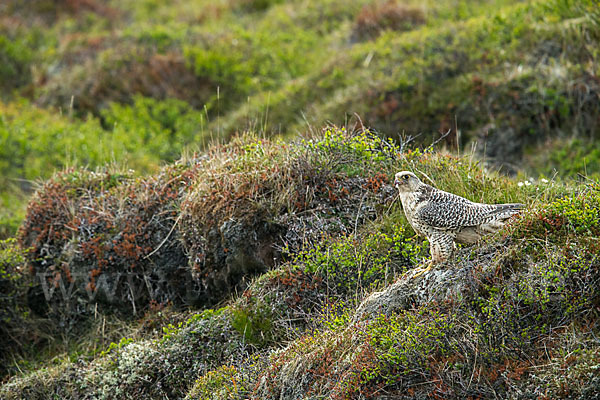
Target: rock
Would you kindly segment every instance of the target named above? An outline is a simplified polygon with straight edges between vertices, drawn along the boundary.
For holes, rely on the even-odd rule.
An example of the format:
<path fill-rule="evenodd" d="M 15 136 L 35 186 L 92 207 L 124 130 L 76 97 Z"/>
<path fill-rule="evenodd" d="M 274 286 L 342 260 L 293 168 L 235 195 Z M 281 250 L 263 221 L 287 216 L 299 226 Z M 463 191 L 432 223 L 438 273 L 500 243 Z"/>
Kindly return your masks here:
<path fill-rule="evenodd" d="M 285 228 L 281 225 L 258 219 L 249 221 L 230 219 L 220 225 L 209 230 L 203 243 L 203 249 L 195 249 L 200 254 L 205 254 L 205 258 L 197 260 L 194 270 L 194 276 L 202 282 L 203 298 L 208 303 L 217 302 L 237 288 L 245 279 L 265 271 L 273 265 L 278 256 L 278 251 L 275 245 L 281 235 L 285 232 Z"/>
<path fill-rule="evenodd" d="M 478 281 L 497 268 L 493 260 L 495 249 L 499 244 L 495 246 L 491 246 L 480 248 L 479 252 L 473 261 L 466 258 L 469 254 L 469 249 L 462 250 L 451 260 L 437 266 L 433 266 L 429 271 L 419 274 L 425 266 L 425 261 L 420 268 L 415 268 L 407 272 L 394 283 L 382 291 L 373 293 L 362 301 L 355 314 L 354 321 L 371 318 L 380 314 L 388 315 L 399 311 L 421 306 L 425 304 L 440 303 L 452 298 L 457 298 L 469 296 L 475 292 L 479 286 Z"/>

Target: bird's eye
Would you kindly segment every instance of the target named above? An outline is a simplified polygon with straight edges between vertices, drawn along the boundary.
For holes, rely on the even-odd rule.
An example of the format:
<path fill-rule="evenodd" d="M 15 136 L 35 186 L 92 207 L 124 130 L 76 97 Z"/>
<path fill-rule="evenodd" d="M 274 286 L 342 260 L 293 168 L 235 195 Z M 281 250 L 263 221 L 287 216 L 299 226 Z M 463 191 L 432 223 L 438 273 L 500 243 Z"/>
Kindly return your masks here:
<path fill-rule="evenodd" d="M 404 180 L 408 180 L 408 175 L 404 175 L 403 178 Z"/>

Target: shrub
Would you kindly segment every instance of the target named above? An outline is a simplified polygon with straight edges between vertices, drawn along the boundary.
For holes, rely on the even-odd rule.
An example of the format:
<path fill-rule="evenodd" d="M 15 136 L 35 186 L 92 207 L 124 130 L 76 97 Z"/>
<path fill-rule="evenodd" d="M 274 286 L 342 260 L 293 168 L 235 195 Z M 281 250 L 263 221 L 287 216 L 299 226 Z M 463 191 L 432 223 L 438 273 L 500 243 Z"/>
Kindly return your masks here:
<path fill-rule="evenodd" d="M 94 167 L 110 161 L 112 156 L 122 158 L 126 149 L 114 143 L 112 136 L 103 130 L 97 120 L 91 119 L 84 122 L 74 121 L 62 116 L 56 111 L 42 110 L 23 101 L 18 103 L 0 104 L 1 115 L 0 128 L 0 186 L 4 191 L 18 183 L 24 189 L 29 189 L 33 180 L 50 178 L 53 172 L 76 162 Z M 139 164 L 134 162 L 140 169 L 152 167 L 141 160 Z"/>
<path fill-rule="evenodd" d="M 33 55 L 26 42 L 22 40 L 14 40 L 4 35 L 0 34 L 0 87 L 5 91 L 21 87 L 31 82 L 31 75 L 30 64 L 32 61 Z"/>
<path fill-rule="evenodd" d="M 156 176 L 137 181 L 117 171 L 103 171 L 93 172 L 83 169 L 71 169 L 58 174 L 38 191 L 30 203 L 25 221 L 20 230 L 19 240 L 23 247 L 31 248 L 26 258 L 35 276 L 37 287 L 41 287 L 50 306 L 49 315 L 62 323 L 66 331 L 75 328 L 74 323 L 98 307 L 107 311 L 119 311 L 127 315 L 134 315 L 148 308 L 150 302 L 182 304 L 198 302 L 198 293 L 186 267 L 187 259 L 178 240 L 176 208 L 196 172 L 197 165 L 178 164 L 165 168 Z"/>
<path fill-rule="evenodd" d="M 414 267 L 419 261 L 418 257 L 423 253 L 424 247 L 420 240 L 409 238 L 405 228 L 401 225 L 397 225 L 390 234 L 382 232 L 372 233 L 364 235 L 357 234 L 340 239 L 331 238 L 318 244 L 312 248 L 306 248 L 295 256 L 294 263 L 298 264 L 301 270 L 320 276 L 331 292 L 340 295 L 369 292 L 376 288 L 394 281 L 397 277 L 410 268 Z"/>
<path fill-rule="evenodd" d="M 595 307 L 599 300 L 598 283 L 600 272 L 598 261 L 584 239 L 568 250 L 536 242 L 538 246 L 543 246 L 545 252 L 532 252 L 523 245 L 499 246 L 500 252 L 491 263 L 487 255 L 475 256 L 474 265 L 479 266 L 473 273 L 474 281 L 463 285 L 458 296 L 450 296 L 443 302 L 428 302 L 379 315 L 368 315 L 367 320 L 327 324 L 293 342 L 285 350 L 271 354 L 270 364 L 257 379 L 252 398 L 279 398 L 282 394 L 313 395 L 335 398 L 369 397 L 375 393 L 394 397 L 445 398 L 488 397 L 494 394 L 508 397 L 525 394 L 529 396 L 542 395 L 548 386 L 552 392 L 580 396 L 590 391 L 593 384 L 585 384 L 585 377 L 590 370 L 590 360 L 581 359 L 580 369 L 568 378 L 573 384 L 577 378 L 584 379 L 570 388 L 569 393 L 556 382 L 540 387 L 536 370 L 548 364 L 547 354 L 561 351 L 562 344 L 556 341 L 566 326 L 572 327 L 581 323 L 589 324 L 592 330 L 597 328 L 599 319 Z M 423 285 L 405 286 L 417 298 Z M 458 261 L 454 267 L 464 267 L 469 261 Z M 474 369 L 480 379 L 474 380 L 472 376 Z"/>
<path fill-rule="evenodd" d="M 135 96 L 133 105 L 124 105 L 117 103 L 111 103 L 108 109 L 101 111 L 102 123 L 114 132 L 115 136 L 121 138 L 125 147 L 132 153 L 138 153 L 140 158 L 151 156 L 158 161 L 166 161 L 171 162 L 179 158 L 186 148 L 193 145 L 207 144 L 207 136 L 202 127 L 206 125 L 205 115 L 195 110 L 186 102 L 175 99 L 167 99 L 162 101 L 140 96 Z"/>
<path fill-rule="evenodd" d="M 600 214 L 600 192 L 597 181 L 583 186 L 579 192 L 568 194 L 552 201 L 546 206 L 527 214 L 520 222 L 513 227 L 515 236 L 520 237 L 537 237 L 557 243 L 562 243 L 573 238 L 580 240 L 586 237 L 594 237 L 600 234 L 600 227 L 598 221 Z"/>
<path fill-rule="evenodd" d="M 101 114 L 108 128 L 104 129 L 98 119 L 92 118 L 82 121 L 66 117 L 56 110 L 44 110 L 31 105 L 25 101 L 5 104 L 0 103 L 0 189 L 4 191 L 15 188 L 30 190 L 32 181 L 50 178 L 54 172 L 74 165 L 95 168 L 117 160 L 119 165 L 133 168 L 139 173 L 155 172 L 162 161 L 174 161 L 188 145 L 201 145 L 205 138 L 202 131 L 203 116 L 186 103 L 173 99 L 161 101 L 141 97 L 137 97 L 133 106 L 113 104 Z"/>
<path fill-rule="evenodd" d="M 587 140 L 581 139 L 575 139 L 565 142 L 561 141 L 551 148 L 549 156 L 549 163 L 551 167 L 546 171 L 551 173 L 551 168 L 559 172 L 563 176 L 575 176 L 578 174 L 589 176 L 600 174 L 600 150 Z"/>
<path fill-rule="evenodd" d="M 419 33 L 385 34 L 368 44 L 357 44 L 346 51 L 328 56 L 320 69 L 312 69 L 301 78 L 282 85 L 272 92 L 252 95 L 248 103 L 221 118 L 218 124 L 221 130 L 231 132 L 253 119 L 263 122 L 266 115 L 265 104 L 269 103 L 268 122 L 260 125 L 266 132 L 291 133 L 305 130 L 306 124 L 319 125 L 326 121 L 342 122 L 350 114 L 359 113 L 368 126 L 395 137 L 399 131 L 417 138 L 417 142 L 427 144 L 437 139 L 437 132 L 450 132 L 442 144 L 452 149 L 477 141 L 476 151 L 514 173 L 521 163 L 523 149 L 534 150 L 548 138 L 572 134 L 584 141 L 595 136 L 598 85 L 593 74 L 574 66 L 588 63 L 594 47 L 597 34 L 592 7 L 556 7 L 552 4 L 536 5 L 503 2 L 496 18 L 480 18 L 489 11 L 489 3 L 468 2 L 459 7 L 434 6 L 428 13 L 427 26 L 418 27 Z M 536 168 L 547 168 L 547 161 L 542 160 L 532 163 Z M 546 28 L 537 31 L 534 20 Z M 554 22 L 548 25 L 549 14 Z"/>
<path fill-rule="evenodd" d="M 246 136 L 227 145 L 213 147 L 211 161 L 193 158 L 164 168 L 157 174 L 145 179 L 137 179 L 116 169 L 92 170 L 72 168 L 57 174 L 40 188 L 30 203 L 19 236 L 20 244 L 30 249 L 27 259 L 37 280 L 35 289 L 47 299 L 51 309 L 38 308 L 39 312 L 63 323 L 67 331 L 75 326 L 74 322 L 88 314 L 92 307 L 133 315 L 148 308 L 151 301 L 160 304 L 209 304 L 221 300 L 249 276 L 263 271 L 281 257 L 280 246 L 286 241 L 291 255 L 305 244 L 321 240 L 321 235 L 355 228 L 375 217 L 378 211 L 373 205 L 377 198 L 389 198 L 386 175 L 377 171 L 377 163 L 393 156 L 394 146 L 366 134 L 353 134 L 332 129 L 325 140 L 286 145 Z M 363 171 L 366 177 L 352 176 L 358 172 L 347 167 L 360 158 L 373 165 Z M 320 207 L 320 212 L 307 219 L 301 211 Z M 302 230 L 308 224 L 315 226 L 308 235 Z M 319 153 L 325 148 L 330 150 L 326 160 Z"/>
<path fill-rule="evenodd" d="M 10 238 L 15 237 L 18 229 L 23 219 L 25 210 L 25 204 L 26 200 L 21 196 L 13 194 L 12 191 L 8 191 L 5 195 L 0 198 L 0 240 L 4 240 Z"/>
<path fill-rule="evenodd" d="M 327 139 L 301 142 L 288 145 L 248 136 L 235 139 L 227 145 L 215 147 L 211 153 L 213 161 L 210 169 L 205 169 L 183 204 L 184 243 L 189 253 L 193 268 L 216 293 L 228 288 L 241 277 L 250 273 L 262 272 L 282 257 L 280 248 L 284 242 L 293 254 L 307 243 L 319 241 L 323 233 L 347 232 L 373 218 L 379 210 L 374 205 L 378 198 L 389 200 L 389 188 L 385 184 L 387 177 L 380 171 L 376 161 L 393 155 L 393 147 L 387 147 L 375 136 L 330 128 Z M 353 176 L 353 164 L 364 159 L 363 176 Z M 320 210 L 307 217 L 303 212 L 311 209 Z M 212 269 L 216 265 L 227 265 L 227 269 Z M 321 152 L 324 147 L 329 147 L 330 153 Z"/>
<path fill-rule="evenodd" d="M 110 103 L 132 104 L 135 95 L 154 98 L 158 100 L 173 98 L 179 99 L 199 108 L 205 104 L 212 93 L 212 87 L 205 81 L 196 77 L 187 66 L 180 52 L 173 50 L 160 52 L 152 45 L 140 46 L 129 38 L 117 43 L 104 38 L 101 48 L 89 50 L 89 44 L 73 45 L 72 55 L 67 52 L 61 60 L 65 67 L 49 77 L 47 83 L 38 91 L 36 103 L 68 109 L 72 105 L 77 116 L 86 117 L 89 112 L 98 117 L 102 110 L 108 107 Z"/>
<path fill-rule="evenodd" d="M 218 124 L 221 116 L 244 104 L 248 97 L 258 91 L 267 91 L 280 87 L 282 83 L 308 72 L 312 67 L 311 61 L 317 57 L 311 54 L 319 40 L 319 36 L 312 32 L 303 30 L 286 19 L 279 21 L 271 21 L 267 19 L 262 24 L 253 29 L 236 28 L 230 31 L 211 37 L 198 44 L 186 44 L 183 48 L 183 53 L 189 67 L 200 80 L 208 82 L 211 89 L 210 98 L 205 101 L 206 106 L 211 115 L 211 120 Z M 304 53 L 307 57 L 298 57 L 299 53 Z M 221 133 L 218 125 L 216 132 Z M 235 128 L 240 131 L 242 125 Z"/>
<path fill-rule="evenodd" d="M 16 239 L 0 240 L 0 358 L 2 367 L 0 367 L 0 377 L 4 377 L 7 372 L 12 369 L 9 356 L 19 352 L 19 348 L 24 346 L 33 339 L 34 333 L 30 329 L 30 325 L 26 319 L 28 312 L 26 305 L 26 296 L 29 282 L 26 278 L 25 263 L 25 254 L 16 243 Z"/>

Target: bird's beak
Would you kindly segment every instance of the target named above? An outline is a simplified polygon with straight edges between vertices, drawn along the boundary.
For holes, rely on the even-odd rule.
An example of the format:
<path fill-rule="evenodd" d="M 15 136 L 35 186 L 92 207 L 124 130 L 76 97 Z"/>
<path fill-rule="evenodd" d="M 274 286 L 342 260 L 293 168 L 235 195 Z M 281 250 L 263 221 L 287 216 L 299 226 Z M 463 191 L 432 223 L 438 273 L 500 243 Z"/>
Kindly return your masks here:
<path fill-rule="evenodd" d="M 394 186 L 397 187 L 401 184 L 401 181 L 396 179 L 394 181 Z"/>

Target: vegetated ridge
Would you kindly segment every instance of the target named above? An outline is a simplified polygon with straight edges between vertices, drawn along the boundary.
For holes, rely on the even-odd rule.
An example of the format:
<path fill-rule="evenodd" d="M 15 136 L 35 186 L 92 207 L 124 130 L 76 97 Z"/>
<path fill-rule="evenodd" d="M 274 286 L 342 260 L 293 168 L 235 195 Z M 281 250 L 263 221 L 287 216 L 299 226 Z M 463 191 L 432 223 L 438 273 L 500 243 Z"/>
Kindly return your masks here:
<path fill-rule="evenodd" d="M 471 156 L 458 157 L 431 150 L 403 148 L 366 130 L 353 131 L 332 127 L 310 137 L 282 143 L 248 134 L 209 149 L 203 156 L 185 158 L 148 177 L 138 178 L 114 170 L 69 169 L 57 174 L 35 193 L 16 241 L 4 241 L 0 252 L 4 381 L 0 391 L 1 398 L 185 398 L 189 399 L 420 398 L 592 398 L 600 393 L 598 327 L 600 308 L 600 188 L 597 181 L 571 182 L 513 179 L 486 170 Z M 453 259 L 419 278 L 413 271 L 428 257 L 427 245 L 407 224 L 391 183 L 398 170 L 412 170 L 437 187 L 483 203 L 524 202 L 528 210 L 498 234 L 470 247 L 460 248 Z"/>

